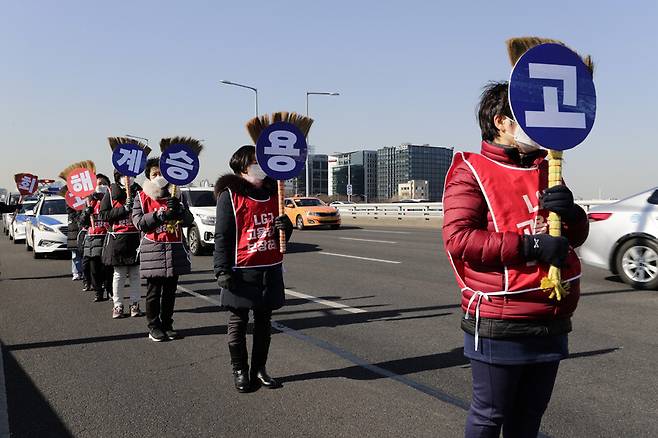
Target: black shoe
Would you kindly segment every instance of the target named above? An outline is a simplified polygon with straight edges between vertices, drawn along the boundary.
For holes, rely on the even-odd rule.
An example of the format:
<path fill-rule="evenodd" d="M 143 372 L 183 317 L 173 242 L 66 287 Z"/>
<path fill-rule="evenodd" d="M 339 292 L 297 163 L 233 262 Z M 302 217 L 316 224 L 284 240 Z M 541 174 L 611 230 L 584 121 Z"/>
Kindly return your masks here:
<path fill-rule="evenodd" d="M 247 393 L 250 389 L 250 383 L 248 374 L 249 374 L 247 370 L 233 370 L 234 382 L 236 388 L 238 392 L 243 393 Z"/>
<path fill-rule="evenodd" d="M 256 373 L 252 373 L 251 378 L 252 383 L 261 385 L 267 388 L 272 389 L 280 387 L 280 385 L 278 382 L 268 375 L 265 367 L 261 367 Z"/>
<path fill-rule="evenodd" d="M 178 338 L 178 333 L 171 327 L 169 328 L 165 328 L 164 331 L 168 339 L 173 340 Z"/>
<path fill-rule="evenodd" d="M 161 342 L 167 340 L 167 336 L 164 331 L 163 332 L 160 328 L 154 327 L 149 330 L 149 339 L 155 342 Z"/>
<path fill-rule="evenodd" d="M 96 302 L 100 302 L 105 301 L 103 297 L 103 296 L 96 295 L 93 301 Z"/>
<path fill-rule="evenodd" d="M 87 292 L 91 290 L 91 287 L 89 285 L 85 284 L 84 283 L 82 290 L 82 291 Z"/>

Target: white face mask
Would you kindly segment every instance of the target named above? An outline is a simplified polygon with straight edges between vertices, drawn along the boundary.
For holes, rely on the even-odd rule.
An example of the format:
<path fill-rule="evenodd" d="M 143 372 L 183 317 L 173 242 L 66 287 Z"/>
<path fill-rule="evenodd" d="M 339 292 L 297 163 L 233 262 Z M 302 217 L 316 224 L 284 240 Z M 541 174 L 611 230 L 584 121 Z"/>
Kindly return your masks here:
<path fill-rule="evenodd" d="M 129 177 L 126 176 L 122 177 L 122 184 L 125 186 L 132 186 L 133 182 L 134 184 L 134 179 L 133 177 Z"/>
<path fill-rule="evenodd" d="M 537 151 L 542 148 L 542 147 L 528 136 L 520 127 L 517 122 L 512 119 L 507 118 L 515 125 L 515 131 L 513 137 L 514 143 L 517 147 L 521 153 L 526 154 Z"/>
<path fill-rule="evenodd" d="M 104 185 L 97 185 L 96 189 L 95 190 L 96 193 L 105 194 L 108 192 L 108 187 Z"/>
<path fill-rule="evenodd" d="M 252 179 L 256 181 L 260 181 L 264 180 L 267 175 L 266 174 L 262 169 L 259 164 L 253 164 L 248 167 L 247 171 L 247 175 Z"/>
<path fill-rule="evenodd" d="M 155 185 L 161 189 L 167 186 L 168 182 L 162 175 L 156 177 L 151 180 Z"/>

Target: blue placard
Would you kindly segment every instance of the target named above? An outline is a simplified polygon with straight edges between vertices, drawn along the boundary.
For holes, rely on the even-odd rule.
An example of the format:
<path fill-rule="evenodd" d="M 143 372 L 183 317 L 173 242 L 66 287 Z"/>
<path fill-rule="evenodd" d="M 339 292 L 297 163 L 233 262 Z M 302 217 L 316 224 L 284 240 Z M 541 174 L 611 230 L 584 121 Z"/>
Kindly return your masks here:
<path fill-rule="evenodd" d="M 199 159 L 196 153 L 190 148 L 183 144 L 173 144 L 163 152 L 160 159 L 160 169 L 163 177 L 170 183 L 174 185 L 187 185 L 194 181 L 199 171 Z"/>
<path fill-rule="evenodd" d="M 114 149 L 112 155 L 112 162 L 116 170 L 122 175 L 131 177 L 135 177 L 141 174 L 145 169 L 147 158 L 145 151 L 135 144 L 121 144 Z"/>
<path fill-rule="evenodd" d="M 557 44 L 542 44 L 527 51 L 518 61 L 512 71 L 509 88 L 509 100 L 514 117 L 526 134 L 533 140 L 545 148 L 555 150 L 565 150 L 573 148 L 583 142 L 590 132 L 594 124 L 596 112 L 596 93 L 592 75 L 578 54 L 564 46 Z"/>
<path fill-rule="evenodd" d="M 305 164 L 308 150 L 306 140 L 304 134 L 295 125 L 284 122 L 276 122 L 267 127 L 261 134 L 258 139 L 256 146 L 256 157 L 260 166 L 267 175 L 276 180 L 286 180 L 294 178 L 301 172 Z"/>

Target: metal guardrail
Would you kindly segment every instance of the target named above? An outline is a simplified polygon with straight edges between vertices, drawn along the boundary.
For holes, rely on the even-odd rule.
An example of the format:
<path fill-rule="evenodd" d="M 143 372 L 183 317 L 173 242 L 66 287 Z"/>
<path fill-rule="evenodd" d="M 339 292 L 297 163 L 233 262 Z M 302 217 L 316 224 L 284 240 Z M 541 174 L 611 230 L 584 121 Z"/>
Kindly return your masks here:
<path fill-rule="evenodd" d="M 335 205 L 342 216 L 351 216 L 355 218 L 364 217 L 369 217 L 374 219 L 381 218 L 396 218 L 400 219 L 409 218 L 421 218 L 428 219 L 443 217 L 443 203 L 439 202 L 433 203 L 396 203 L 362 204 Z M 611 200 L 579 200 L 575 203 L 581 206 L 587 211 L 593 206 L 610 204 L 617 201 Z"/>

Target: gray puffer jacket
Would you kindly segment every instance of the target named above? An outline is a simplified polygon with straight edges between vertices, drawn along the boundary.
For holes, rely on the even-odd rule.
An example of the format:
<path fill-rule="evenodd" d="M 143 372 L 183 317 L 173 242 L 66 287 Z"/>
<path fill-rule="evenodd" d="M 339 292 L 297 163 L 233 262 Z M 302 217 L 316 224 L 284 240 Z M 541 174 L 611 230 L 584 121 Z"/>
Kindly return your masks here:
<path fill-rule="evenodd" d="M 140 250 L 140 273 L 142 278 L 172 277 L 191 273 L 191 260 L 182 233 L 181 226 L 179 230 L 181 242 L 155 242 L 144 235 L 141 241 Z M 133 222 L 136 227 L 145 234 L 151 233 L 164 224 L 154 211 L 144 211 L 142 204 L 141 197 L 137 196 L 133 205 Z M 161 189 L 149 180 L 145 180 L 142 188 L 143 194 L 153 199 L 161 200 L 170 197 L 169 186 Z M 185 209 L 182 220 L 182 227 L 188 227 L 194 224 L 194 218 L 187 206 L 183 203 Z"/>

